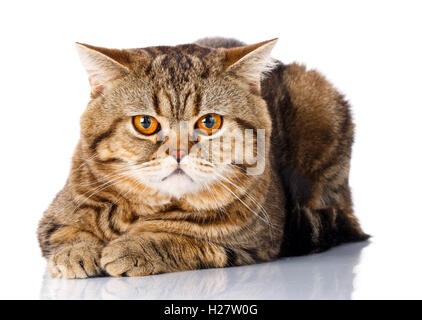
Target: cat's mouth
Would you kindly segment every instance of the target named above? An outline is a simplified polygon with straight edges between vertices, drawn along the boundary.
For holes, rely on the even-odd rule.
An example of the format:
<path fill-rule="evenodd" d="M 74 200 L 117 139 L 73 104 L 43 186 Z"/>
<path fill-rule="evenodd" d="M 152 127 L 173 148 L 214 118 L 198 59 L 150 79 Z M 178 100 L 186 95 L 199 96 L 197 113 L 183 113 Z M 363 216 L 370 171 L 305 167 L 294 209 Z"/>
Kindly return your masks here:
<path fill-rule="evenodd" d="M 194 182 L 192 178 L 187 174 L 186 173 L 182 168 L 178 167 L 167 176 L 162 179 L 162 181 L 164 181 L 173 176 L 183 176 L 187 178 L 192 182 Z"/>

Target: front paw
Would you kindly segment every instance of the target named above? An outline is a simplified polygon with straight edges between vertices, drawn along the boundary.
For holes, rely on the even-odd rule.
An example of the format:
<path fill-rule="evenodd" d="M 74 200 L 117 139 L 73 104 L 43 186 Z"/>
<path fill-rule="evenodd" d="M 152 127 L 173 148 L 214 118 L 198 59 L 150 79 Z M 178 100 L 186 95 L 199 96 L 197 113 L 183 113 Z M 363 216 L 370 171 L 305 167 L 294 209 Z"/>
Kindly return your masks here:
<path fill-rule="evenodd" d="M 77 242 L 79 243 L 70 244 L 63 247 L 51 256 L 48 261 L 48 268 L 52 276 L 52 277 L 73 279 L 76 278 L 86 278 L 101 275 L 102 272 L 97 262 L 98 262 L 100 257 L 101 247 L 90 242 Z"/>
<path fill-rule="evenodd" d="M 155 274 L 161 272 L 162 261 L 157 260 L 157 255 L 151 247 L 151 243 L 141 237 L 131 236 L 124 236 L 111 242 L 103 249 L 101 259 L 101 266 L 109 275 L 116 276 L 141 276 Z"/>

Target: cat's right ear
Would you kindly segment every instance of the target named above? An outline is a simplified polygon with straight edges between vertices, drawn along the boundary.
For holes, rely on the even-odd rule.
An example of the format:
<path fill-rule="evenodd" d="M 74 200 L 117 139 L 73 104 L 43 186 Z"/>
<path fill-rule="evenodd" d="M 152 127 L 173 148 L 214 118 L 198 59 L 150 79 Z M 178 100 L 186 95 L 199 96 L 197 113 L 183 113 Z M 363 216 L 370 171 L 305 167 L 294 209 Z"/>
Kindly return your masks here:
<path fill-rule="evenodd" d="M 277 38 L 271 40 L 240 47 L 235 47 L 227 49 L 223 49 L 225 54 L 224 65 L 227 71 L 235 74 L 237 78 L 243 80 L 243 83 L 247 84 L 250 90 L 257 93 L 260 93 L 260 87 L 263 76 L 276 66 L 276 61 L 271 58 L 271 51 L 275 45 L 278 39 Z"/>
<path fill-rule="evenodd" d="M 122 50 L 102 48 L 80 43 L 74 43 L 78 52 L 81 61 L 88 74 L 89 82 L 91 86 L 91 96 L 95 96 L 99 93 L 103 93 L 107 88 L 110 82 L 127 74 L 131 70 L 129 69 L 130 63 L 130 57 L 127 51 Z"/>

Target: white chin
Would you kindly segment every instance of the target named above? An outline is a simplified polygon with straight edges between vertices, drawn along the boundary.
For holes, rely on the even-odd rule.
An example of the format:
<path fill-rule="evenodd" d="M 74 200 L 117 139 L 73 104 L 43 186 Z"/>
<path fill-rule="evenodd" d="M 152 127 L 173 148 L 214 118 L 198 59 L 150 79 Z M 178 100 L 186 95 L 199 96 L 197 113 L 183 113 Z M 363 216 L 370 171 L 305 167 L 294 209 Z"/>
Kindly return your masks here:
<path fill-rule="evenodd" d="M 196 192 L 200 187 L 194 182 L 187 175 L 183 174 L 182 175 L 178 174 L 173 174 L 157 185 L 158 189 L 163 192 L 168 194 L 173 197 L 179 198 L 186 194 Z"/>

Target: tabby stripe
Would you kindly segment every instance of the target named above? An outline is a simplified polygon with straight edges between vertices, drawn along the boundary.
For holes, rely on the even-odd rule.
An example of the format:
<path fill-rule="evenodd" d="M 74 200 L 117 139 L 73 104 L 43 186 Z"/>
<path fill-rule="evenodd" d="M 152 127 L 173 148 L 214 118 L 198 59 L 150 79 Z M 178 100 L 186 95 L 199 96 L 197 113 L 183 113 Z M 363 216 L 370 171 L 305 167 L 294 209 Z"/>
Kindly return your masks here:
<path fill-rule="evenodd" d="M 156 253 L 161 259 L 164 263 L 165 261 L 165 259 L 158 247 L 156 245 L 154 241 L 150 241 L 150 243 L 153 249 Z"/>
<path fill-rule="evenodd" d="M 63 224 L 60 224 L 52 223 L 52 225 L 51 227 L 47 229 L 46 233 L 46 237 L 48 241 L 51 237 L 53 233 L 57 231 L 63 227 L 67 226 Z"/>
<path fill-rule="evenodd" d="M 205 257 L 206 259 L 206 254 L 203 248 L 201 247 L 203 246 L 198 246 L 199 249 L 204 259 Z"/>
<path fill-rule="evenodd" d="M 201 60 L 207 56 L 211 51 L 211 49 L 203 47 L 200 47 L 200 49 L 198 53 L 196 53 L 196 57 L 197 55 Z"/>
<path fill-rule="evenodd" d="M 155 112 L 157 115 L 161 115 L 160 107 L 159 98 L 156 93 L 155 91 L 153 94 L 153 105 Z"/>
<path fill-rule="evenodd" d="M 224 247 L 224 248 L 226 255 L 226 266 L 232 266 L 236 265 L 236 263 L 237 255 L 235 251 L 229 248 Z"/>
<path fill-rule="evenodd" d="M 99 206 L 92 205 L 86 204 L 82 204 L 78 209 L 78 211 L 82 209 L 90 209 L 95 211 L 96 215 L 95 221 L 97 229 L 101 234 L 103 238 L 106 238 L 104 231 L 100 228 L 100 225 L 99 220 L 101 216 L 101 212 L 102 208 Z"/>
<path fill-rule="evenodd" d="M 138 216 L 136 212 L 132 212 L 131 216 L 129 220 L 130 225 L 131 224 L 135 222 L 140 218 L 139 215 Z"/>
<path fill-rule="evenodd" d="M 194 66 L 192 60 L 189 56 L 184 56 L 186 57 L 187 67 L 189 69 L 193 69 Z"/>
<path fill-rule="evenodd" d="M 170 105 L 170 107 L 173 117 L 175 117 L 175 110 L 171 97 L 167 91 L 165 90 L 163 90 L 164 94 Z"/>
<path fill-rule="evenodd" d="M 235 122 L 240 126 L 243 128 L 249 129 L 253 129 L 254 130 L 254 134 L 256 134 L 256 127 L 254 125 L 247 121 L 239 118 L 234 118 Z"/>
<path fill-rule="evenodd" d="M 197 260 L 197 269 L 206 269 L 210 268 L 209 264 L 207 264 L 198 257 Z"/>
<path fill-rule="evenodd" d="M 109 204 L 111 204 L 111 207 L 108 215 L 109 227 L 112 231 L 114 233 L 118 235 L 120 235 L 122 234 L 119 230 L 115 229 L 112 218 L 112 216 L 116 210 L 117 209 L 117 205 L 115 203 L 108 201 Z"/>
<path fill-rule="evenodd" d="M 254 262 L 263 262 L 264 260 L 258 256 L 258 254 L 257 249 L 243 249 L 250 257 Z"/>
<path fill-rule="evenodd" d="M 200 112 L 200 108 L 202 100 L 202 96 L 200 92 L 198 91 L 197 90 L 194 102 L 194 115 L 197 116 Z"/>
<path fill-rule="evenodd" d="M 209 69 L 206 67 L 204 67 L 204 71 L 201 73 L 201 77 L 202 79 L 206 79 L 209 75 Z"/>
<path fill-rule="evenodd" d="M 78 210 L 87 209 L 91 209 L 95 211 L 97 215 L 100 215 L 101 211 L 101 208 L 98 206 L 86 204 L 84 204 L 80 206 L 79 205 Z"/>
<path fill-rule="evenodd" d="M 148 48 L 143 48 L 143 50 L 147 52 L 154 60 L 155 58 L 157 55 L 157 54 L 153 48 L 146 47 Z"/>
<path fill-rule="evenodd" d="M 166 254 L 169 259 L 173 264 L 176 268 L 180 265 L 173 255 L 172 252 L 169 252 L 168 247 L 169 247 L 166 241 L 162 243 L 162 248 L 164 249 Z M 178 233 L 177 235 L 179 235 Z M 171 245 L 170 246 L 171 248 Z"/>
<path fill-rule="evenodd" d="M 116 128 L 117 124 L 123 120 L 124 119 L 119 118 L 115 120 L 114 120 L 109 129 L 95 138 L 93 142 L 90 147 L 92 150 L 96 151 L 96 149 L 99 143 L 105 139 L 111 136 Z"/>
<path fill-rule="evenodd" d="M 146 75 L 147 76 L 151 78 L 152 79 L 154 79 L 154 75 L 152 75 L 150 74 L 152 69 L 152 62 L 150 62 L 147 67 L 146 67 L 144 71 Z"/>
<path fill-rule="evenodd" d="M 192 93 L 192 92 L 190 89 L 186 95 L 185 95 L 183 104 L 179 110 L 179 118 L 180 116 L 180 115 L 184 113 L 186 109 L 187 101 L 191 95 Z"/>
<path fill-rule="evenodd" d="M 171 56 L 168 55 L 164 56 L 164 57 L 161 62 L 162 67 L 165 68 L 169 68 L 170 57 Z"/>
<path fill-rule="evenodd" d="M 111 159 L 101 160 L 96 161 L 103 164 L 117 163 L 120 163 L 125 162 L 123 159 L 117 158 L 109 158 Z"/>

